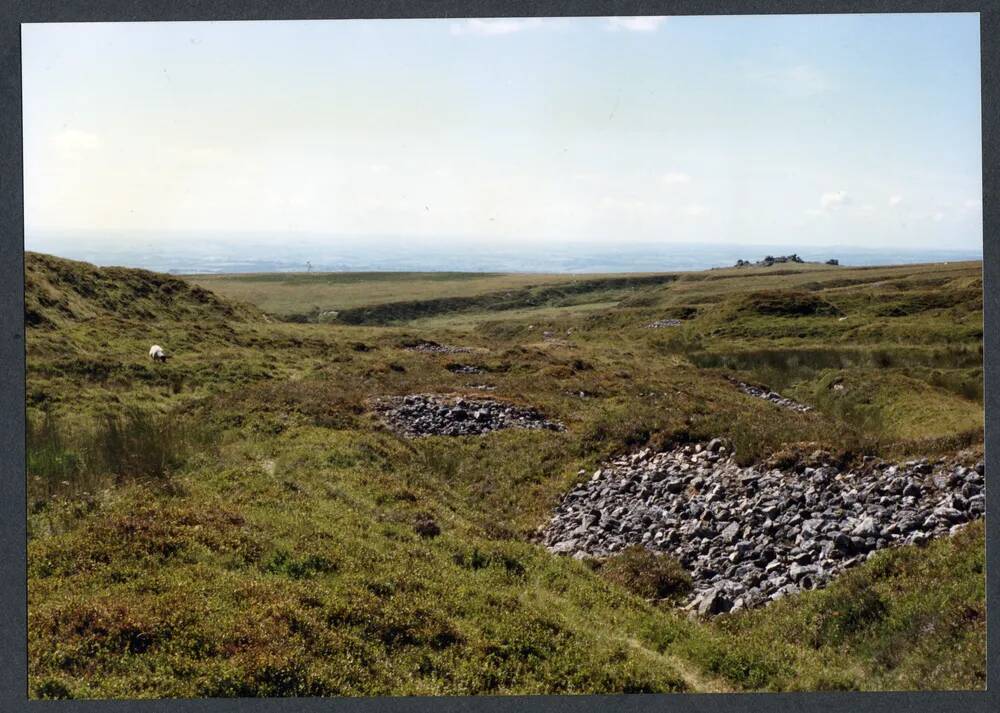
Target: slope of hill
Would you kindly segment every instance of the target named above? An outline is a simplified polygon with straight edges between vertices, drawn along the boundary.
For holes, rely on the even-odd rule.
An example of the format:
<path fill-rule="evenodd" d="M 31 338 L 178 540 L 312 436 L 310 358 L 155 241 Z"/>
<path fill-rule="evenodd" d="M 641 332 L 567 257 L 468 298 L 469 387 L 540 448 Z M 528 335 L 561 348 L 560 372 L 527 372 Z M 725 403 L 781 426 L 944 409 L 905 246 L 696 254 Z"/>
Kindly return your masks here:
<path fill-rule="evenodd" d="M 689 616 L 670 592 L 684 585 L 677 568 L 641 565 L 636 577 L 629 560 L 589 561 L 554 555 L 536 537 L 565 493 L 613 457 L 723 437 L 741 462 L 795 467 L 816 450 L 843 464 L 866 457 L 976 459 L 982 455 L 981 306 L 979 264 L 790 271 L 713 271 L 630 287 L 610 303 L 585 312 L 547 303 L 515 310 L 463 308 L 390 326 L 267 322 L 256 309 L 175 285 L 172 278 L 134 270 L 104 271 L 46 256 L 30 256 L 29 304 L 44 318 L 28 328 L 29 456 L 29 674 L 33 697 L 114 697 L 962 688 L 985 684 L 984 548 L 981 522 L 929 544 L 881 550 L 820 590 L 797 593 L 762 608 L 703 619 Z M 406 438 L 385 427 L 375 400 L 414 394 L 529 406 L 564 430 L 504 428 L 479 435 Z M 766 384 L 814 408 L 801 414 L 739 390 L 733 380 Z M 155 366 L 145 354 L 152 339 L 174 354 L 170 363 Z M 453 405 L 443 418 L 487 418 Z M 314 295 L 306 293 L 290 311 L 309 312 Z M 364 308 L 365 280 L 358 279 L 352 301 Z M 396 301 L 422 301 L 402 284 Z"/>
<path fill-rule="evenodd" d="M 177 278 L 149 271 L 115 267 L 101 268 L 89 264 L 27 251 L 25 255 L 25 319 L 28 327 L 55 327 L 64 322 L 80 322 L 100 318 L 151 321 L 253 320 L 261 318 L 261 313 L 253 307 L 229 302 L 204 289 Z"/>

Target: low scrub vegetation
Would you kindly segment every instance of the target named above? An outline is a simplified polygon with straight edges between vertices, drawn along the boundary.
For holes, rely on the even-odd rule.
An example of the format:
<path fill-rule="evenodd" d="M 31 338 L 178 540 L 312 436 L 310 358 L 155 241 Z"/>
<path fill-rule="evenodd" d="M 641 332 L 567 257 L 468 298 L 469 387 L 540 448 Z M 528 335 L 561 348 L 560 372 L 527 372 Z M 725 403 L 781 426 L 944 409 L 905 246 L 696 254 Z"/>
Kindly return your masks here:
<path fill-rule="evenodd" d="M 946 540 L 881 553 L 820 590 L 788 597 L 764 608 L 700 621 L 677 608 L 691 582 L 678 563 L 637 548 L 598 563 L 551 555 L 535 539 L 562 495 L 612 457 L 720 437 L 734 446 L 740 464 L 798 463 L 798 454 L 826 450 L 841 463 L 872 455 L 902 459 L 982 449 L 982 314 L 976 303 L 980 265 L 722 270 L 620 282 L 565 276 L 311 276 L 196 279 L 258 300 L 257 309 L 139 272 L 117 273 L 40 256 L 30 261 L 28 352 L 29 600 L 29 688 L 34 698 L 130 698 L 229 696 L 510 694 L 946 688 L 983 687 L 985 679 L 984 532 L 979 523 Z M 370 406 L 375 398 L 425 393 L 470 395 L 530 406 L 567 426 L 560 433 L 509 429 L 480 436 L 403 438 L 388 431 Z M 744 393 L 727 376 L 767 386 L 814 408 L 804 415 Z M 261 310 L 286 315 L 341 311 L 328 325 L 267 320 Z M 417 341 L 474 349 L 458 354 L 404 349 Z M 155 340 L 174 356 L 168 364 L 152 364 L 146 353 Z M 608 303 L 579 313 L 561 307 L 598 299 Z M 887 294 L 906 314 L 882 314 Z M 652 321 L 671 318 L 682 324 L 647 330 Z M 447 367 L 474 364 L 478 374 Z"/>
<path fill-rule="evenodd" d="M 621 553 L 596 564 L 597 568 L 602 577 L 647 600 L 679 600 L 692 589 L 692 581 L 690 576 L 676 560 L 666 555 L 656 554 L 638 545 L 624 549 Z"/>
<path fill-rule="evenodd" d="M 26 451 L 29 496 L 32 511 L 42 511 L 55 499 L 92 498 L 99 490 L 130 480 L 153 482 L 168 487 L 172 478 L 195 453 L 203 453 L 214 446 L 215 433 L 190 421 L 153 413 L 132 406 L 117 413 L 107 413 L 87 427 L 73 427 L 47 412 L 28 420 Z"/>
<path fill-rule="evenodd" d="M 774 317 L 795 317 L 820 315 L 829 316 L 840 314 L 840 309 L 813 293 L 808 292 L 775 290 L 754 292 L 734 299 L 732 307 L 736 313 L 749 313 Z"/>

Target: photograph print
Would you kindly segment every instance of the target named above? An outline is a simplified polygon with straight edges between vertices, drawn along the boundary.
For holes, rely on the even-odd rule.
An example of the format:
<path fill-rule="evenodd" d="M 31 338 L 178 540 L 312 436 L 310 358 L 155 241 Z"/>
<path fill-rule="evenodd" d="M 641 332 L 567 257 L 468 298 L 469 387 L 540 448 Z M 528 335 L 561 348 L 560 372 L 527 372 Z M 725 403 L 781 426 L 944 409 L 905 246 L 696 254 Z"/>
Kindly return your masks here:
<path fill-rule="evenodd" d="M 979 13 L 44 23 L 22 24 L 29 699 L 115 699 L 970 690 L 986 689 L 982 105 Z"/>

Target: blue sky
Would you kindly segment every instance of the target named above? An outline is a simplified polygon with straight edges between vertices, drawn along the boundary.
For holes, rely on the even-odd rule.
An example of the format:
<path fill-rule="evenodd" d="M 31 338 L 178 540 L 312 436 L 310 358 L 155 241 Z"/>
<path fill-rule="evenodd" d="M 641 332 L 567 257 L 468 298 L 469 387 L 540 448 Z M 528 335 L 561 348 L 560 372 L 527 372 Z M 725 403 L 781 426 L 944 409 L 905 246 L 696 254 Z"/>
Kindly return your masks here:
<path fill-rule="evenodd" d="M 977 14 L 898 15 L 179 23 L 24 25 L 23 33 L 26 246 L 36 230 L 89 230 L 120 236 L 130 231 L 260 233 L 273 235 L 276 247 L 293 235 L 389 236 L 515 244 L 522 241 L 629 241 L 852 245 L 869 247 L 980 248 L 982 242 L 979 25 Z"/>

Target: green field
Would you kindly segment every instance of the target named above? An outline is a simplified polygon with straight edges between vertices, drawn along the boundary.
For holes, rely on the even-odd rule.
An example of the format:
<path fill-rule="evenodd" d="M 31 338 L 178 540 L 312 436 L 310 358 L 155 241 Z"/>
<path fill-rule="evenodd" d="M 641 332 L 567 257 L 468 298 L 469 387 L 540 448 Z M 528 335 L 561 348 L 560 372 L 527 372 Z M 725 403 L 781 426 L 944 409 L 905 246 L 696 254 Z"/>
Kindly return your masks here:
<path fill-rule="evenodd" d="M 741 462 L 759 462 L 792 450 L 824 448 L 847 462 L 868 455 L 896 458 L 963 454 L 981 458 L 983 439 L 981 263 L 858 268 L 803 265 L 662 275 L 569 276 L 406 273 L 170 277 L 141 271 L 104 269 L 31 253 L 27 255 L 29 474 L 29 678 L 32 697 L 157 697 L 976 688 L 985 686 L 984 536 L 981 522 L 950 539 L 883 552 L 821 590 L 789 597 L 762 609 L 698 621 L 669 602 L 654 601 L 583 562 L 552 555 L 532 540 L 563 493 L 605 459 L 635 450 L 721 436 L 734 442 Z M 476 437 L 403 439 L 384 429 L 369 407 L 373 396 L 470 391 L 483 382 L 495 387 L 489 396 L 531 405 L 566 424 L 564 432 L 507 430 Z M 727 376 L 762 383 L 817 408 L 806 415 L 783 410 L 734 390 Z M 468 354 L 426 354 L 401 348 L 420 339 L 479 348 Z M 163 344 L 173 359 L 159 366 L 146 356 L 151 343 Z M 485 373 L 469 376 L 445 369 L 453 361 L 478 365 Z M 418 535 L 414 523 L 431 518 L 441 529 L 435 538 Z M 681 318 L 679 327 L 646 329 L 650 321 Z"/>

